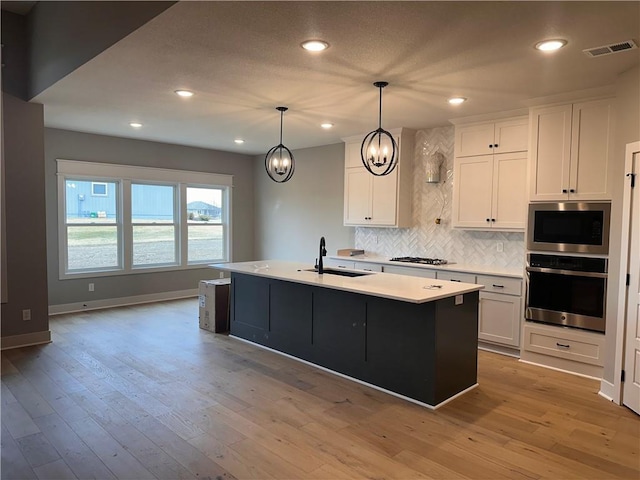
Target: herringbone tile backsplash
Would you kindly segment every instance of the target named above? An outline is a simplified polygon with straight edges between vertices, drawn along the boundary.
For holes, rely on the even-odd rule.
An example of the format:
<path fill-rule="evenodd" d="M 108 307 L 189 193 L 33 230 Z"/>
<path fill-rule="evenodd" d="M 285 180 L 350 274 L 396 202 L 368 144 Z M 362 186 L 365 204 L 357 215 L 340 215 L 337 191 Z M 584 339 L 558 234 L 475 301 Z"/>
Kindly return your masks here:
<path fill-rule="evenodd" d="M 374 253 L 388 257 L 399 256 L 412 256 L 442 258 L 452 262 L 515 268 L 522 267 L 524 260 L 524 233 L 482 232 L 455 229 L 451 229 L 451 207 L 453 182 L 454 134 L 454 126 L 417 131 L 415 140 L 413 200 L 413 227 L 404 229 L 357 227 L 355 233 L 355 247 L 363 249 L 368 253 Z M 439 151 L 446 157 L 440 169 L 440 184 L 425 183 L 425 174 L 428 155 Z M 503 242 L 504 252 L 497 252 L 497 242 Z M 435 224 L 435 218 L 441 218 L 441 224 Z"/>

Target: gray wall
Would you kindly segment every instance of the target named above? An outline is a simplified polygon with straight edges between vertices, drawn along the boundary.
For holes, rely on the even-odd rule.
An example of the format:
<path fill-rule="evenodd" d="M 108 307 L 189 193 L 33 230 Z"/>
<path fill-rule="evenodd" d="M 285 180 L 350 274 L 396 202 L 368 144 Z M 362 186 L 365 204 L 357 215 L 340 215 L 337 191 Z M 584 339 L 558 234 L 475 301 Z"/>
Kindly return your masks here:
<path fill-rule="evenodd" d="M 617 324 L 625 319 L 617 317 L 617 310 L 618 306 L 617 297 L 619 289 L 625 287 L 619 284 L 618 278 L 620 271 L 620 245 L 623 231 L 621 231 L 624 183 L 629 180 L 625 178 L 625 149 L 627 144 L 640 140 L 640 68 L 637 67 L 620 75 L 616 83 L 616 113 L 614 165 L 613 175 L 614 181 L 611 222 L 611 246 L 609 258 L 606 339 L 604 379 L 613 384 L 616 373 L 614 369 L 615 365 L 615 355 Z"/>
<path fill-rule="evenodd" d="M 7 259 L 3 266 L 6 270 L 7 302 L 2 304 L 1 315 L 1 337 L 48 331 L 47 284 L 47 261 L 45 219 L 45 197 L 43 159 L 44 155 L 43 138 L 44 126 L 42 105 L 29 103 L 5 93 L 2 100 L 3 114 L 3 157 L 4 167 L 3 176 L 5 188 L 3 193 Z M 22 321 L 22 309 L 31 309 L 31 321 Z"/>
<path fill-rule="evenodd" d="M 27 48 L 26 17 L 2 10 L 1 17 L 2 59 L 2 90 L 20 99 L 26 100 L 28 92 L 28 61 Z"/>
<path fill-rule="evenodd" d="M 199 280 L 213 278 L 211 269 L 206 268 L 154 273 L 64 280 L 59 280 L 57 224 L 58 226 L 56 159 L 76 160 L 207 172 L 233 175 L 232 205 L 233 239 L 232 248 L 234 261 L 252 260 L 254 256 L 253 246 L 254 204 L 253 186 L 254 166 L 253 156 L 159 143 L 81 133 L 55 129 L 44 129 L 45 149 L 47 252 L 49 279 L 49 305 L 55 305 L 183 290 L 196 288 Z M 88 282 L 95 283 L 95 292 L 88 292 Z"/>
<path fill-rule="evenodd" d="M 27 15 L 30 44 L 30 69 L 29 98 L 32 98 L 77 68 L 176 3 L 172 1 L 122 1 L 105 2 L 79 1 L 62 2 L 50 1 L 39 1 Z"/>
<path fill-rule="evenodd" d="M 308 262 L 312 266 L 318 254 L 320 236 L 326 237 L 328 254 L 335 254 L 337 249 L 353 247 L 354 241 L 354 228 L 343 226 L 344 170 L 344 143 L 293 151 L 296 163 L 295 173 L 291 180 L 283 184 L 277 184 L 269 178 L 264 168 L 264 156 L 256 157 L 254 164 L 255 190 L 255 247 L 256 259 L 276 259 Z"/>

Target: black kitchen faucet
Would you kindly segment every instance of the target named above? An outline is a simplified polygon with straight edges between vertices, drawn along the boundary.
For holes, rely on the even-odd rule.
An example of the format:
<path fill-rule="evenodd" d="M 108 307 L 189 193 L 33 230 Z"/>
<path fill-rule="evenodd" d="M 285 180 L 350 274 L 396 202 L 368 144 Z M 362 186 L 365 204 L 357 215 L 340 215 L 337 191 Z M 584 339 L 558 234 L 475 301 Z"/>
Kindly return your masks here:
<path fill-rule="evenodd" d="M 319 255 L 317 265 L 318 272 L 319 274 L 323 274 L 324 273 L 323 262 L 323 256 L 325 256 L 327 252 L 325 246 L 325 238 L 321 236 L 319 247 Z"/>

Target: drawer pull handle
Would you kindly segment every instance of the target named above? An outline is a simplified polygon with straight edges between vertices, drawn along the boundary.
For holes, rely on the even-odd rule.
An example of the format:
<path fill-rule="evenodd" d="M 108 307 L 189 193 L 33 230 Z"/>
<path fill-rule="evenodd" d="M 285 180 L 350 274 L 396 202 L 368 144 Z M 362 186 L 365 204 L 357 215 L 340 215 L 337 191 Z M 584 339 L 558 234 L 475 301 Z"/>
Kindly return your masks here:
<path fill-rule="evenodd" d="M 369 269 L 365 268 L 362 270 L 367 271 L 372 271 L 372 269 Z"/>
<path fill-rule="evenodd" d="M 497 288 L 504 288 L 504 285 L 492 284 L 492 287 Z"/>
<path fill-rule="evenodd" d="M 457 279 L 452 279 L 449 281 L 456 282 L 461 282 L 461 280 Z"/>
<path fill-rule="evenodd" d="M 570 345 L 566 344 L 564 344 L 556 343 L 557 346 L 561 348 L 570 348 Z"/>

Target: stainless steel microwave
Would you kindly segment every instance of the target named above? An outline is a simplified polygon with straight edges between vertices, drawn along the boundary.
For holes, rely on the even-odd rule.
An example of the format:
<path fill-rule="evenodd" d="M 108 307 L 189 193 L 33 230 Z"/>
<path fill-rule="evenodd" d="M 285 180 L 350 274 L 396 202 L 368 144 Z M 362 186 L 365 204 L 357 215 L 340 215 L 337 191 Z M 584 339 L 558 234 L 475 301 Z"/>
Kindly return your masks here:
<path fill-rule="evenodd" d="M 601 254 L 608 255 L 609 247 L 610 217 L 610 203 L 604 202 L 555 202 L 553 203 L 533 203 L 529 205 L 528 226 L 527 249 L 531 251 L 544 251 Z"/>

